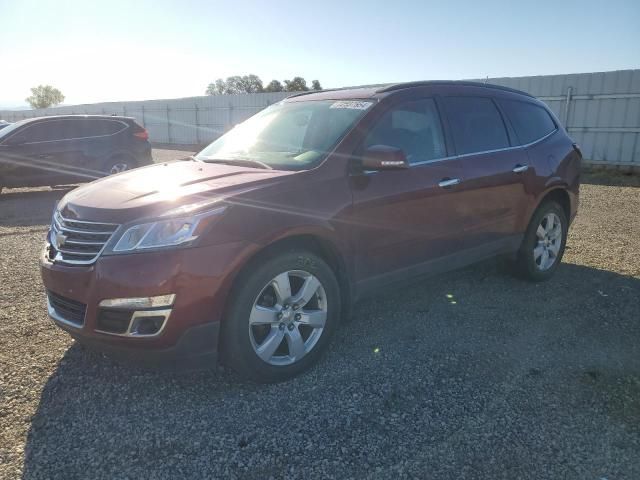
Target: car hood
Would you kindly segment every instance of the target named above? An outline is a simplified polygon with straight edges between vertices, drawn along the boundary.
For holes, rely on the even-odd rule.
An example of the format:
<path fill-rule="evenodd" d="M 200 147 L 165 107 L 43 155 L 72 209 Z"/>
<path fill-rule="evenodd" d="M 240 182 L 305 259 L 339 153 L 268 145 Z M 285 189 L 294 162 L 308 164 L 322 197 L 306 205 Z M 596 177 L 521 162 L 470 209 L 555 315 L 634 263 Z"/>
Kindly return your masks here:
<path fill-rule="evenodd" d="M 158 216 L 181 207 L 204 204 L 220 200 L 282 181 L 282 178 L 297 173 L 290 171 L 271 170 L 189 161 L 177 161 L 144 167 L 103 178 L 75 189 L 64 197 L 58 207 L 65 218 L 100 222 L 125 223 L 142 218 Z"/>

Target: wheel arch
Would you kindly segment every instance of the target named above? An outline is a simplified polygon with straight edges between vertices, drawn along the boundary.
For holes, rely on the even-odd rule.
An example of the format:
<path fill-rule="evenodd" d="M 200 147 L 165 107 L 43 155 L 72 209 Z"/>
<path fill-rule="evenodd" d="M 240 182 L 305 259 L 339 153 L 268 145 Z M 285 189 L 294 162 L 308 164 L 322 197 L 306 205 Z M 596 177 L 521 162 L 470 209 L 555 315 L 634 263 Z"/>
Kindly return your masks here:
<path fill-rule="evenodd" d="M 351 276 L 344 257 L 337 244 L 325 236 L 315 233 L 296 233 L 288 236 L 276 239 L 251 252 L 236 269 L 232 277 L 228 279 L 227 300 L 224 310 L 226 312 L 229 306 L 229 300 L 234 296 L 234 290 L 241 284 L 240 279 L 259 262 L 292 249 L 302 249 L 307 250 L 317 255 L 327 262 L 334 272 L 341 292 L 342 318 L 350 317 L 353 292 Z M 223 315 L 221 320 L 224 325 L 225 314 Z"/>
<path fill-rule="evenodd" d="M 558 185 L 558 186 L 553 187 L 540 196 L 538 203 L 535 206 L 531 213 L 531 218 L 542 204 L 547 201 L 555 201 L 562 207 L 568 221 L 571 221 L 571 213 L 572 211 L 571 198 L 566 187 Z"/>

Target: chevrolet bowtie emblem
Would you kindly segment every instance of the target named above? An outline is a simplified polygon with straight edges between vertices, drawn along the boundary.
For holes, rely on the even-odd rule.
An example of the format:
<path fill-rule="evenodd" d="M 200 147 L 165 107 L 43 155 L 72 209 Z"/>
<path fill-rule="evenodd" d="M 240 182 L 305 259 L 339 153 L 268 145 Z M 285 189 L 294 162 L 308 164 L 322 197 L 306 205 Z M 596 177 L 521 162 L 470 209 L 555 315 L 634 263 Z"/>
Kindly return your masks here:
<path fill-rule="evenodd" d="M 55 234 L 55 239 L 57 247 L 63 247 L 67 239 L 67 236 L 59 232 Z"/>

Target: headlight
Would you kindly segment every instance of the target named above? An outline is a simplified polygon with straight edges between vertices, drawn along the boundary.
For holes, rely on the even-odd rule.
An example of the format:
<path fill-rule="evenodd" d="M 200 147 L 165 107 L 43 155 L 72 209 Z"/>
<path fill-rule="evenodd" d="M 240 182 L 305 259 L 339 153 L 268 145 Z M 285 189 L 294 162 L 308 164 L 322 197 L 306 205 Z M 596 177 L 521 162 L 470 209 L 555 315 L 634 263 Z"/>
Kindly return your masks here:
<path fill-rule="evenodd" d="M 120 253 L 138 250 L 159 248 L 176 246 L 192 242 L 201 234 L 211 219 L 221 214 L 227 207 L 220 207 L 212 211 L 190 216 L 171 218 L 131 226 L 122 234 L 112 250 L 115 253 Z"/>

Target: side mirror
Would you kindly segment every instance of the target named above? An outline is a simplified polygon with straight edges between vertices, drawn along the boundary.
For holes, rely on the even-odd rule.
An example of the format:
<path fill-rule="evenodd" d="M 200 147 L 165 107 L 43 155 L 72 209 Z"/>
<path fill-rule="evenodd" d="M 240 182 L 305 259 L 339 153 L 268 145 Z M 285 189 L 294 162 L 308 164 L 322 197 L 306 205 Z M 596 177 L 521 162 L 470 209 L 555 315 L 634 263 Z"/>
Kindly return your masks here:
<path fill-rule="evenodd" d="M 366 149 L 362 157 L 362 170 L 369 170 L 377 171 L 381 170 L 396 170 L 409 168 L 409 164 L 403 150 L 398 148 L 384 145 L 374 145 Z"/>

